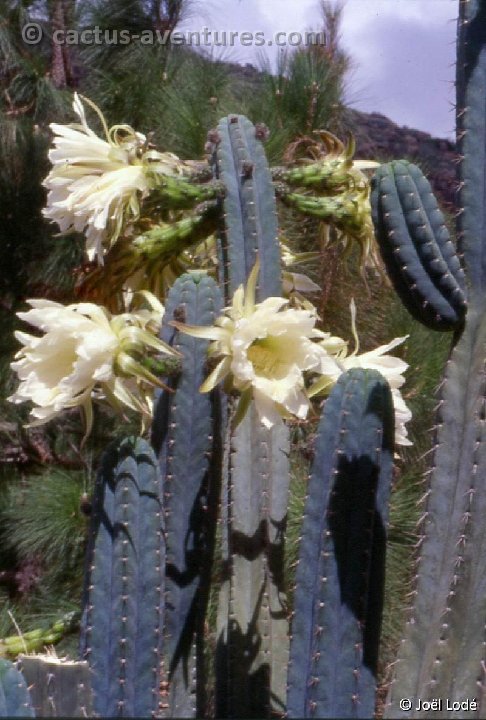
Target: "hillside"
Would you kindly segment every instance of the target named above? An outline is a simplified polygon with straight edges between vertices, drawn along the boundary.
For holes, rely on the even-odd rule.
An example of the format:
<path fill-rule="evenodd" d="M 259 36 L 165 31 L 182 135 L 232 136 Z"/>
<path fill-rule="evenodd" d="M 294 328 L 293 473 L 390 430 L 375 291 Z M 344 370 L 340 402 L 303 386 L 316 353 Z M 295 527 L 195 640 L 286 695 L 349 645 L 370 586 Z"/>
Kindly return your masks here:
<path fill-rule="evenodd" d="M 401 127 L 379 113 L 367 113 L 351 110 L 349 113 L 352 130 L 357 142 L 357 158 L 375 158 L 383 160 L 406 158 L 420 165 L 430 181 L 437 196 L 447 210 L 454 210 L 456 201 L 456 187 L 457 155 L 454 143 L 446 139 L 435 138 L 428 133 L 406 127 Z"/>
<path fill-rule="evenodd" d="M 375 159 L 382 161 L 405 158 L 418 164 L 429 179 L 438 198 L 445 209 L 452 211 L 456 210 L 456 189 L 457 155 L 454 143 L 447 139 L 433 137 L 426 132 L 398 125 L 385 116 L 377 112 L 367 113 L 351 109 L 346 109 L 341 123 L 352 132 L 357 142 L 356 157 L 362 159 Z M 242 65 L 224 62 L 229 71 L 237 96 L 243 89 L 256 88 L 262 83 L 262 72 L 249 63 Z"/>

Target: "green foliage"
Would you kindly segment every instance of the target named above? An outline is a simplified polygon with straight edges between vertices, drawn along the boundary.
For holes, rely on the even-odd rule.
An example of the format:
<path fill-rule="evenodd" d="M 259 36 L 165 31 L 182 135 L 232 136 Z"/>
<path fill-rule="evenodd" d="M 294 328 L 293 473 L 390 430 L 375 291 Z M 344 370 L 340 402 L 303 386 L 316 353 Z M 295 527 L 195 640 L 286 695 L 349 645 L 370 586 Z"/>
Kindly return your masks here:
<path fill-rule="evenodd" d="M 204 151 L 208 131 L 215 127 L 225 107 L 230 104 L 228 97 L 230 77 L 228 67 L 208 56 L 180 51 L 171 59 L 168 70 L 170 76 L 163 86 L 163 112 L 158 122 L 156 136 L 162 146 L 170 149 L 184 157 L 196 159 L 200 157 Z"/>
<path fill-rule="evenodd" d="M 327 40 L 326 45 L 313 45 L 293 51 L 283 51 L 278 55 L 276 71 L 272 68 L 268 60 L 262 59 L 262 82 L 259 93 L 250 88 L 244 106 L 244 112 L 255 122 L 264 122 L 271 131 L 266 150 L 270 161 L 280 160 L 288 144 L 300 135 L 310 135 L 314 130 L 325 129 L 332 131 L 341 130 L 345 112 L 343 102 L 346 75 L 350 67 L 350 58 L 339 45 L 339 30 L 342 6 L 321 2 L 322 20 L 319 31 L 324 33 Z"/>
<path fill-rule="evenodd" d="M 81 3 L 79 11 L 78 28 L 86 30 L 99 28 L 108 41 L 99 44 L 90 44 L 81 49 L 80 60 L 85 72 L 84 92 L 102 107 L 110 123 L 121 122 L 130 124 L 143 133 L 159 128 L 164 107 L 164 90 L 171 47 L 169 43 L 158 43 L 148 44 L 143 41 L 144 31 L 163 32 L 173 29 L 188 3 L 183 1 L 149 3 L 130 0 L 122 0 L 116 3 L 97 2 Z M 115 39 L 120 31 L 127 31 L 140 38 L 129 43 L 109 42 L 110 38 Z"/>
<path fill-rule="evenodd" d="M 11 484 L 6 505 L 2 514 L 2 523 L 5 543 L 16 552 L 18 559 L 21 563 L 38 562 L 48 582 L 61 581 L 75 572 L 80 580 L 82 573 L 87 527 L 86 518 L 80 507 L 81 496 L 87 489 L 84 473 L 68 473 L 61 470 L 53 470 L 30 478 L 22 483 Z"/>

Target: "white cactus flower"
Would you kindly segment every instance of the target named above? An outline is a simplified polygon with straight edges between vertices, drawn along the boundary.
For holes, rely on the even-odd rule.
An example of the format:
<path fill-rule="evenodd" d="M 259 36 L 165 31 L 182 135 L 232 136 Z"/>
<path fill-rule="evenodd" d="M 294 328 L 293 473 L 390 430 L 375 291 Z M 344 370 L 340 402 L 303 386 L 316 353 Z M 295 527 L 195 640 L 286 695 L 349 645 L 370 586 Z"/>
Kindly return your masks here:
<path fill-rule="evenodd" d="M 91 303 L 78 303 L 67 306 L 45 299 L 28 300 L 31 310 L 18 313 L 18 317 L 43 333 L 38 336 L 16 331 L 16 338 L 23 345 L 11 366 L 16 372 L 20 381 L 18 389 L 9 399 L 13 403 L 33 402 L 34 406 L 31 411 L 32 425 L 40 425 L 59 415 L 66 408 L 80 407 L 84 409 L 88 435 L 92 422 L 92 397 L 106 400 L 116 408 L 125 405 L 146 415 L 150 412 L 149 402 L 150 388 L 161 383 L 139 360 L 148 352 L 166 353 L 172 355 L 178 354 L 155 336 L 163 315 L 163 308 L 155 298 L 144 293 L 152 309 L 112 316 L 106 309 Z"/>
<path fill-rule="evenodd" d="M 86 250 L 90 260 L 96 258 L 102 263 L 104 251 L 112 246 L 120 235 L 126 222 L 137 219 L 140 211 L 140 200 L 149 193 L 156 183 L 157 174 L 176 175 L 181 174 L 183 163 L 175 155 L 148 150 L 146 137 L 126 125 L 117 125 L 109 129 L 99 109 L 87 100 L 99 115 L 106 134 L 106 139 L 99 138 L 88 126 L 80 97 L 75 93 L 73 107 L 81 123 L 66 125 L 52 123 L 50 127 L 54 134 L 54 146 L 48 154 L 53 166 L 43 185 L 48 189 L 47 206 L 43 212 L 44 216 L 56 222 L 62 233 L 73 231 L 86 232 Z"/>
<path fill-rule="evenodd" d="M 358 355 L 359 347 L 359 340 L 356 329 L 356 307 L 353 299 L 350 304 L 352 323 L 352 330 L 355 341 L 355 350 L 348 356 L 347 343 L 339 338 L 328 337 L 320 343 L 335 359 L 339 371 L 329 375 L 324 375 L 310 388 L 309 395 L 312 396 L 320 392 L 327 391 L 336 383 L 341 373 L 355 367 L 378 370 L 390 384 L 394 406 L 395 416 L 395 444 L 400 445 L 413 445 L 408 438 L 406 423 L 411 420 L 412 414 L 402 397 L 400 389 L 405 382 L 404 373 L 409 366 L 406 362 L 399 358 L 388 354 L 393 349 L 405 341 L 409 335 L 397 338 L 389 343 L 367 352 Z"/>
<path fill-rule="evenodd" d="M 232 303 L 216 321 L 214 327 L 202 327 L 188 326 L 181 323 L 172 323 L 180 330 L 194 336 L 212 340 L 208 355 L 220 361 L 201 387 L 202 392 L 210 391 L 223 379 L 228 378 L 231 388 L 242 392 L 241 406 L 246 407 L 249 400 L 254 399 L 256 410 L 263 425 L 269 428 L 282 421 L 282 417 L 294 416 L 302 419 L 306 417 L 310 406 L 304 385 L 304 372 L 310 370 L 321 373 L 330 373 L 338 369 L 334 360 L 315 340 L 323 338 L 323 334 L 315 328 L 316 310 L 288 308 L 288 300 L 278 297 L 271 297 L 255 304 L 255 289 L 259 265 L 257 261 L 245 289 L 241 285 L 235 293 Z"/>

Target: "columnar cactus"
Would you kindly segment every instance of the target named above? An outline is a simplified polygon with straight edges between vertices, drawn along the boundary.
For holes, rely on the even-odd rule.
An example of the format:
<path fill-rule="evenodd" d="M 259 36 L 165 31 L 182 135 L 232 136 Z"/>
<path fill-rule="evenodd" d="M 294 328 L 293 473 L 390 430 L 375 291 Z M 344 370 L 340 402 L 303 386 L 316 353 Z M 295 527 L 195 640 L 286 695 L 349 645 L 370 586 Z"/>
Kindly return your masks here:
<path fill-rule="evenodd" d="M 394 417 L 390 388 L 378 372 L 355 368 L 343 374 L 327 400 L 318 431 L 315 457 L 309 482 L 296 580 L 288 678 L 287 715 L 292 718 L 370 718 L 374 713 L 377 666 L 383 597 L 388 503 L 392 480 Z"/>
<path fill-rule="evenodd" d="M 105 454 L 97 479 L 93 503 L 81 637 L 81 656 L 88 660 L 92 673 L 93 711 L 103 717 L 150 717 L 158 707 L 158 687 L 160 676 L 164 598 L 165 543 L 157 461 L 151 448 L 145 441 L 129 438 L 112 446 Z"/>
<path fill-rule="evenodd" d="M 461 0 L 458 33 L 457 100 L 458 148 L 461 156 L 458 231 L 458 239 L 464 258 L 468 289 L 468 309 L 462 330 L 457 306 L 451 315 L 453 298 L 461 298 L 452 272 L 442 276 L 441 293 L 450 306 L 443 315 L 442 306 L 436 305 L 437 317 L 456 329 L 455 342 L 446 370 L 440 397 L 434 450 L 425 510 L 422 520 L 420 545 L 412 604 L 404 638 L 400 646 L 387 712 L 388 717 L 408 717 L 410 712 L 399 703 L 404 698 L 413 703 L 414 717 L 428 716 L 431 710 L 417 709 L 419 701 L 437 700 L 450 717 L 482 717 L 486 709 L 484 684 L 486 601 L 486 564 L 484 556 L 486 496 L 483 479 L 486 468 L 485 447 L 484 365 L 486 342 L 485 308 L 486 186 L 485 163 L 486 133 L 486 0 Z M 398 227 L 392 242 L 399 245 L 409 242 Z M 382 179 L 376 195 L 375 217 L 380 214 Z M 435 302 L 424 283 L 423 297 L 433 308 Z M 457 260 L 450 260 L 457 270 Z"/>
<path fill-rule="evenodd" d="M 156 716 L 196 717 L 207 714 L 213 700 L 217 717 L 267 717 L 271 715 L 327 713 L 366 714 L 372 709 L 382 600 L 384 536 L 393 426 L 387 382 L 360 370 L 345 378 L 330 400 L 318 442 L 318 454 L 309 491 L 309 508 L 303 530 L 302 561 L 297 581 L 293 660 L 287 680 L 290 614 L 285 595 L 283 554 L 289 482 L 289 429 L 282 421 L 266 428 L 250 393 L 238 399 L 231 394 L 226 402 L 217 390 L 202 395 L 200 387 L 209 369 L 208 344 L 190 336 L 189 328 L 212 325 L 225 303 L 247 291 L 245 302 L 261 307 L 273 297 L 273 315 L 282 305 L 280 251 L 277 234 L 275 188 L 255 127 L 243 116 L 228 116 L 217 128 L 213 164 L 216 180 L 212 191 L 197 190 L 202 199 L 224 187 L 224 198 L 220 201 L 221 225 L 217 249 L 223 294 L 207 272 L 191 272 L 178 278 L 168 295 L 160 341 L 148 336 L 157 304 L 151 298 L 151 311 L 139 310 L 139 336 L 152 348 L 179 353 L 175 374 L 162 378 L 166 389 L 156 395 L 151 447 L 141 439 L 128 438 L 116 444 L 105 454 L 94 491 L 81 636 L 81 655 L 90 666 L 93 713 L 105 717 Z M 324 706 L 319 693 L 300 691 L 311 682 L 327 688 L 329 664 L 325 654 L 313 647 L 314 625 L 305 620 L 308 604 L 319 616 L 321 604 L 322 557 L 313 553 L 315 542 L 335 558 L 329 598 L 325 602 L 329 626 L 348 628 L 328 649 L 345 666 Z M 221 574 L 216 625 L 215 667 L 208 673 L 206 624 L 213 555 L 216 547 Z M 158 195 L 166 202 L 172 197 L 176 211 L 193 196 L 190 192 L 178 193 L 185 181 L 164 183 Z M 325 350 L 312 341 L 325 335 L 309 328 L 305 353 L 328 358 Z M 157 359 L 139 358 L 137 368 L 153 382 Z M 357 485 L 366 488 L 366 506 L 355 514 Z M 295 316 L 313 327 L 315 314 L 303 309 Z M 334 421 L 356 411 L 360 421 L 336 425 Z M 308 409 L 309 399 L 297 384 L 294 397 Z M 207 692 L 206 675 L 215 675 L 214 701 Z M 328 458 L 338 459 L 329 478 L 324 475 Z M 162 376 L 169 371 L 173 358 L 158 365 Z M 337 530 L 331 540 L 323 527 Z M 216 535 L 218 500 L 220 529 Z M 269 352 L 257 344 L 255 352 Z M 361 562 L 355 560 L 358 545 Z M 355 549 L 342 554 L 344 546 Z"/>
<path fill-rule="evenodd" d="M 261 424 L 252 406 L 236 430 L 228 426 L 222 506 L 222 528 L 223 558 L 227 571 L 220 594 L 217 634 L 216 683 L 217 715 L 224 716 L 266 717 L 272 711 L 283 712 L 288 645 L 288 627 L 283 580 L 283 545 L 289 481 L 288 452 L 288 430 L 283 426 L 267 429 Z M 258 255 L 260 270 L 256 294 L 258 300 L 281 295 L 281 276 L 275 196 L 270 173 L 261 142 L 257 139 L 255 127 L 245 117 L 233 115 L 222 120 L 217 127 L 218 140 L 215 151 L 215 172 L 226 188 L 223 204 L 224 226 L 220 241 L 222 283 L 228 300 L 240 285 L 246 282 Z M 230 402 L 230 421 L 234 410 Z"/>
<path fill-rule="evenodd" d="M 182 354 L 182 372 L 170 380 L 170 389 L 159 394 L 155 409 L 152 442 L 159 458 L 162 480 L 161 493 L 165 520 L 166 548 L 165 606 L 162 693 L 160 704 L 163 717 L 200 717 L 205 707 L 206 679 L 204 651 L 205 619 L 208 599 L 220 484 L 222 415 L 221 396 L 216 390 L 209 395 L 200 393 L 199 389 L 205 377 L 207 344 L 175 330 L 169 323 L 178 319 L 197 325 L 211 325 L 222 306 L 221 292 L 213 279 L 202 273 L 181 275 L 168 295 L 162 337 Z"/>

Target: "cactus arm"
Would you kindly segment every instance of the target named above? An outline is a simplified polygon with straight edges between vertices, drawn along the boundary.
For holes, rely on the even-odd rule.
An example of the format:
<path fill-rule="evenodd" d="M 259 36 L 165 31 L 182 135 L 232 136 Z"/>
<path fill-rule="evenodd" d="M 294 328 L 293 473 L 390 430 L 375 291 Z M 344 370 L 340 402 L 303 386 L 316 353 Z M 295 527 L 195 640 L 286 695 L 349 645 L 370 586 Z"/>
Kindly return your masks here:
<path fill-rule="evenodd" d="M 185 322 L 194 325 L 212 325 L 222 306 L 222 296 L 214 280 L 207 275 L 194 273 L 181 276 L 170 291 L 167 302 L 162 337 L 173 344 L 182 354 L 182 373 L 171 383 L 173 392 L 162 392 L 158 398 L 154 418 L 152 441 L 159 459 L 163 481 L 163 498 L 167 545 L 166 607 L 164 625 L 164 682 L 168 683 L 168 691 L 162 702 L 164 716 L 190 717 L 201 716 L 204 705 L 205 678 L 201 651 L 216 523 L 215 513 L 220 485 L 217 468 L 220 440 L 220 404 L 218 391 L 203 395 L 199 390 L 206 374 L 206 354 L 208 342 L 175 331 L 168 323 L 183 312 Z"/>
<path fill-rule="evenodd" d="M 389 717 L 401 717 L 398 701 L 402 696 L 426 699 L 437 697 L 461 700 L 465 697 L 476 697 L 478 693 L 477 680 L 481 677 L 484 647 L 478 639 L 483 637 L 486 614 L 486 596 L 484 592 L 484 579 L 486 575 L 486 557 L 481 550 L 486 544 L 485 514 L 486 510 L 486 493 L 480 480 L 486 471 L 484 420 L 485 416 L 484 362 L 486 347 L 486 321 L 483 313 L 472 310 L 468 314 L 466 327 L 448 362 L 439 410 L 436 442 L 427 504 L 422 526 L 420 555 L 417 571 L 414 603 L 399 654 L 399 660 L 390 698 Z M 460 685 L 458 672 L 462 678 Z"/>
<path fill-rule="evenodd" d="M 457 93 L 457 133 L 458 149 L 461 159 L 459 176 L 460 182 L 459 201 L 461 209 L 457 221 L 458 240 L 462 249 L 469 282 L 472 290 L 482 295 L 486 286 L 486 122 L 485 102 L 486 74 L 486 5 L 484 0 L 460 0 L 459 6 L 457 71 L 456 83 Z"/>
<path fill-rule="evenodd" d="M 480 717 L 486 710 L 484 674 L 485 653 L 484 626 L 486 615 L 485 585 L 486 567 L 485 559 L 486 535 L 484 520 L 486 509 L 486 494 L 482 480 L 486 471 L 484 362 L 486 347 L 486 304 L 484 299 L 486 230 L 486 179 L 484 162 L 486 137 L 486 3 L 482 0 L 461 0 L 458 32 L 457 99 L 458 142 L 461 155 L 461 210 L 458 221 L 459 240 L 463 249 L 469 290 L 469 307 L 463 332 L 452 351 L 441 392 L 429 488 L 423 521 L 413 603 L 398 657 L 396 674 L 389 696 L 388 716 L 400 717 L 399 699 L 406 696 L 424 699 L 438 698 L 452 702 L 469 697 L 478 699 L 477 712 L 460 710 L 460 717 Z"/>
<path fill-rule="evenodd" d="M 5 659 L 0 659 L 0 717 L 12 718 L 17 717 L 35 717 L 30 696 L 25 679 L 16 667 L 9 661 Z"/>
<path fill-rule="evenodd" d="M 283 540 L 289 480 L 288 459 L 288 430 L 283 426 L 268 431 L 260 423 L 251 405 L 249 411 L 233 432 L 229 429 L 225 449 L 225 471 L 222 498 L 222 541 L 223 563 L 227 570 L 220 594 L 217 627 L 216 682 L 216 711 L 219 716 L 238 716 L 266 717 L 271 711 L 282 712 L 284 708 L 285 670 L 287 659 L 288 627 L 283 585 Z M 220 249 L 222 280 L 227 303 L 239 285 L 246 282 L 258 254 L 260 266 L 256 300 L 281 295 L 281 274 L 275 197 L 271 176 L 262 146 L 255 136 L 255 127 L 243 116 L 229 116 L 218 124 L 219 143 L 215 155 L 215 172 L 227 188 L 223 202 L 224 224 Z"/>
<path fill-rule="evenodd" d="M 429 184 L 418 167 L 405 161 L 395 161 L 379 167 L 373 179 L 371 196 L 372 214 L 376 235 L 385 264 L 397 292 L 410 313 L 418 320 L 432 329 L 443 330 L 461 328 L 466 311 L 465 282 L 464 275 L 441 213 Z"/>
<path fill-rule="evenodd" d="M 438 205 L 429 182 L 417 166 L 404 160 L 391 163 L 395 182 L 390 182 L 392 173 L 382 176 L 381 185 L 387 184 L 389 195 L 395 196 L 386 203 L 382 193 L 383 210 L 393 215 L 398 199 L 403 214 L 398 214 L 398 223 L 397 232 L 404 231 L 409 233 L 415 240 L 414 246 L 418 257 L 423 265 L 427 264 L 430 277 L 435 286 L 445 294 L 456 312 L 464 314 L 465 306 L 464 288 L 465 284 L 465 277 L 445 223 L 445 219 Z"/>
<path fill-rule="evenodd" d="M 161 646 L 161 615 L 163 607 L 163 588 L 165 549 L 163 538 L 157 462 L 150 447 L 144 440 L 126 439 L 106 452 L 97 480 L 93 501 L 89 564 L 81 640 L 82 655 L 88 659 L 93 676 L 94 711 L 104 717 L 134 716 L 150 716 L 157 706 L 159 669 Z"/>
<path fill-rule="evenodd" d="M 84 661 L 71 661 L 48 655 L 20 655 L 19 660 L 22 672 L 29 686 L 33 704 L 37 717 L 58 717 L 65 718 L 88 717 L 92 716 L 91 678 L 88 663 Z"/>
<path fill-rule="evenodd" d="M 232 115 L 222 120 L 217 127 L 220 139 L 216 152 L 216 172 L 226 188 L 223 204 L 224 221 L 222 282 L 225 288 L 226 299 L 233 294 L 239 285 L 245 283 L 255 262 L 257 251 L 260 259 L 260 286 L 265 288 L 265 295 L 257 294 L 259 301 L 268 296 L 279 296 L 281 292 L 280 257 L 275 196 L 273 191 L 271 175 L 262 145 L 255 136 L 255 128 L 245 116 Z"/>
<path fill-rule="evenodd" d="M 393 408 L 390 389 L 378 372 L 355 369 L 343 374 L 326 402 L 318 432 L 315 457 L 309 482 L 296 580 L 288 681 L 287 712 L 289 717 L 356 718 L 372 717 L 374 712 L 376 677 L 384 580 L 384 556 L 393 453 Z"/>

